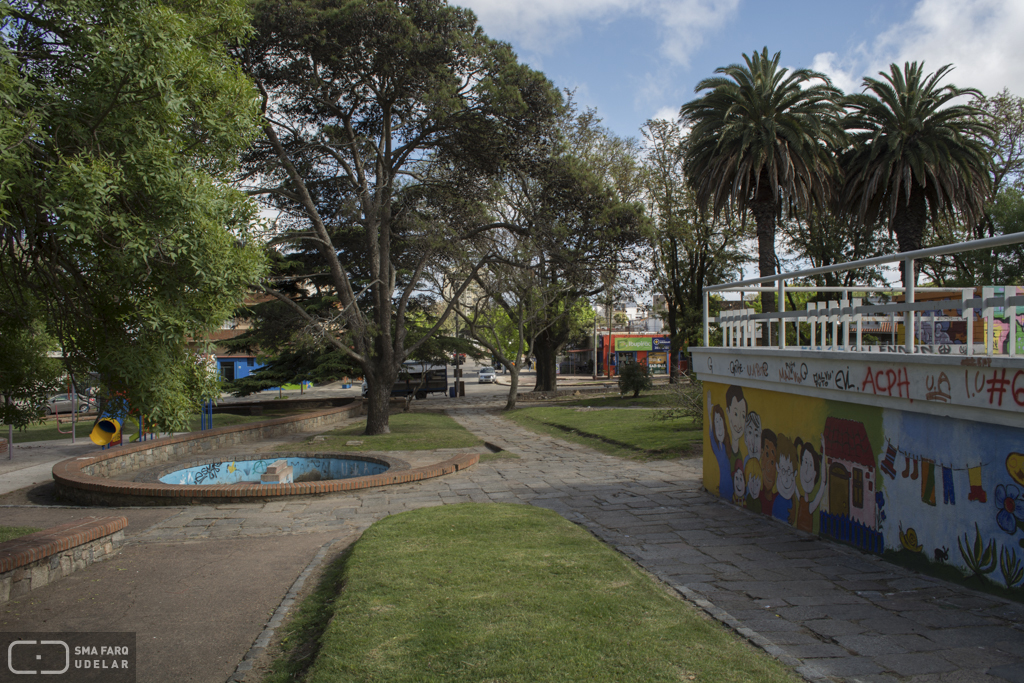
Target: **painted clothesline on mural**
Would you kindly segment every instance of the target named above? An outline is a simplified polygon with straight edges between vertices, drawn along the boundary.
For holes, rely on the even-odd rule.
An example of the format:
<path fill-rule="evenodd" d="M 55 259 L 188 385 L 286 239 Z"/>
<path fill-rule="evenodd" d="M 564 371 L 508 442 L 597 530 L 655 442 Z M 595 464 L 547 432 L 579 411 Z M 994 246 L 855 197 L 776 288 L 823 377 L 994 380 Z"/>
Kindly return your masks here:
<path fill-rule="evenodd" d="M 891 479 L 896 480 L 898 472 L 896 458 L 901 455 L 905 458 L 905 466 L 901 474 L 902 479 L 921 480 L 922 487 L 921 500 L 931 506 L 936 506 L 936 469 L 942 469 L 943 504 L 955 505 L 955 487 L 953 479 L 953 472 L 968 472 L 969 482 L 968 501 L 987 503 L 987 495 L 982 485 L 982 464 L 964 467 L 955 467 L 943 464 L 933 459 L 907 452 L 893 445 L 891 441 L 887 439 L 887 449 L 878 468 Z"/>
<path fill-rule="evenodd" d="M 974 469 L 984 466 L 979 459 L 979 464 L 975 466 L 969 465 L 963 465 L 955 466 L 943 463 L 938 459 L 934 457 L 930 457 L 913 453 L 897 446 L 887 439 L 886 458 L 891 451 L 895 455 L 901 455 L 912 460 L 920 460 L 924 459 L 940 465 L 953 471 L 970 471 Z"/>

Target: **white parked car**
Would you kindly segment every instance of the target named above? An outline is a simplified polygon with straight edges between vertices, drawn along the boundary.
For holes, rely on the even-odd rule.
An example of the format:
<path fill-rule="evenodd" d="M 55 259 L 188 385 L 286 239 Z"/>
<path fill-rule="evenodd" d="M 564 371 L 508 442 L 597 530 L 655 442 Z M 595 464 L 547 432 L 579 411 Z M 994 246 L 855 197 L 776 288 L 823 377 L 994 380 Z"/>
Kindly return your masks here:
<path fill-rule="evenodd" d="M 478 373 L 478 383 L 495 383 L 495 369 L 490 366 L 485 366 L 480 369 Z"/>
<path fill-rule="evenodd" d="M 44 407 L 45 415 L 64 414 L 71 412 L 74 404 L 70 395 L 66 393 L 63 393 L 50 396 Z M 85 413 L 95 408 L 95 400 L 79 394 L 77 398 L 77 409 L 79 413 Z"/>

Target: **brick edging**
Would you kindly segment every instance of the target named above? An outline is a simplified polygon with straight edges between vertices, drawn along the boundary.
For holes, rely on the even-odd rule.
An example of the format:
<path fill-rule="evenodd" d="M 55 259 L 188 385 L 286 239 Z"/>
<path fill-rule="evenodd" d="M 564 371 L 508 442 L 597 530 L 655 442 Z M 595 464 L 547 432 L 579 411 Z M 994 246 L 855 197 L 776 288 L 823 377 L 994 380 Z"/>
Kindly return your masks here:
<path fill-rule="evenodd" d="M 115 533 L 125 528 L 128 523 L 127 518 L 122 517 L 88 517 L 45 530 L 18 537 L 0 544 L 0 573 L 4 573 L 59 553 Z"/>
<path fill-rule="evenodd" d="M 88 475 L 62 475 L 57 483 L 60 496 L 88 504 L 93 503 L 132 505 L 179 505 L 239 502 L 263 502 L 271 499 L 293 496 L 319 495 L 414 482 L 455 473 L 479 462 L 479 452 L 466 452 L 433 465 L 401 471 L 343 479 L 268 485 L 257 484 L 243 485 L 177 485 L 106 480 Z"/>

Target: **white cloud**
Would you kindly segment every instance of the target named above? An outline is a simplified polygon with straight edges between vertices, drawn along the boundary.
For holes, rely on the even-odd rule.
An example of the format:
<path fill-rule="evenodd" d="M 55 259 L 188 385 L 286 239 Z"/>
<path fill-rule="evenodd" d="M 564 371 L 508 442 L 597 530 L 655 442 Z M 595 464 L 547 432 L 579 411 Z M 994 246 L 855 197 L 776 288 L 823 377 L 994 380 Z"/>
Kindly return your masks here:
<path fill-rule="evenodd" d="M 856 72 L 856 67 L 847 60 L 845 68 L 841 63 L 837 54 L 833 52 L 815 54 L 811 67 L 814 70 L 826 74 L 835 86 L 846 93 L 854 92 L 860 86 L 860 78 Z"/>
<path fill-rule="evenodd" d="M 661 48 L 663 54 L 671 60 L 684 66 L 689 66 L 689 56 L 698 50 L 709 33 L 722 27 L 735 15 L 740 0 L 662 0 L 650 14 L 661 23 L 663 42 Z"/>
<path fill-rule="evenodd" d="M 676 121 L 679 115 L 679 107 L 662 107 L 650 118 L 655 120 L 662 119 L 671 122 Z"/>
<path fill-rule="evenodd" d="M 1024 41 L 1020 38 L 1024 27 L 1024 3 L 1019 0 L 919 0 L 909 20 L 894 26 L 878 36 L 870 46 L 860 46 L 841 58 L 833 52 L 815 55 L 814 67 L 826 73 L 846 92 L 859 91 L 861 75 L 875 76 L 879 71 L 887 71 L 890 63 L 902 64 L 907 61 L 925 61 L 925 72 L 931 72 L 945 64 L 953 64 L 956 70 L 942 82 L 965 87 L 974 87 L 987 94 L 994 94 L 1005 87 L 1015 94 L 1024 95 Z"/>
<path fill-rule="evenodd" d="M 459 4 L 465 5 L 474 11 L 489 34 L 507 40 L 514 40 L 529 51 L 548 52 L 552 44 L 577 36 L 583 21 L 613 21 L 626 15 L 638 15 L 651 19 L 657 24 L 663 55 L 672 61 L 687 66 L 691 55 L 702 45 L 706 37 L 734 17 L 740 0 L 460 0 Z"/>

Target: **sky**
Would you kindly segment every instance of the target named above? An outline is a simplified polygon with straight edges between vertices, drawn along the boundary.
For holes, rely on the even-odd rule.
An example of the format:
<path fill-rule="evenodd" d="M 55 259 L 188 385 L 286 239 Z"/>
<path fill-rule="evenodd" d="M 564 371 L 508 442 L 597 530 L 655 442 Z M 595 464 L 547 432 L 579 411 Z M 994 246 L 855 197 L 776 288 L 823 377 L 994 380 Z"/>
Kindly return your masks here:
<path fill-rule="evenodd" d="M 1016 95 L 1024 95 L 1024 0 L 861 0 L 852 3 L 835 0 L 499 0 L 449 0 L 472 9 L 489 36 L 510 43 L 522 61 L 543 72 L 557 87 L 573 89 L 578 105 L 596 108 L 606 127 L 621 137 L 639 137 L 644 122 L 652 118 L 674 118 L 682 104 L 696 97 L 694 87 L 717 68 L 742 61 L 742 56 L 767 47 L 770 54 L 781 52 L 780 64 L 790 68 L 812 68 L 828 75 L 845 92 L 859 91 L 862 77 L 873 76 L 893 62 L 924 61 L 927 73 L 949 62 L 956 67 L 944 82 L 993 94 L 1007 88 Z"/>

